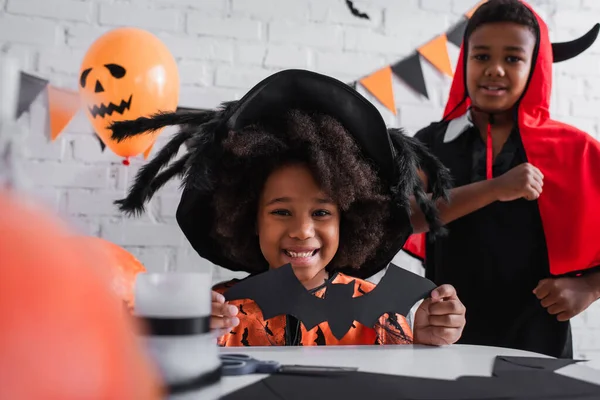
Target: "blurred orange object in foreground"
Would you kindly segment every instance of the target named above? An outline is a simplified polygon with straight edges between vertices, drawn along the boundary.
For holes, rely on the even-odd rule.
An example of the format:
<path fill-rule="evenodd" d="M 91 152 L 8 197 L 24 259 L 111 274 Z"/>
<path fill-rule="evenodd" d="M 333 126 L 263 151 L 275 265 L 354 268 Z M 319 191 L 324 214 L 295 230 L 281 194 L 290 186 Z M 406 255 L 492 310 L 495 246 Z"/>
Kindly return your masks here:
<path fill-rule="evenodd" d="M 147 271 L 138 259 L 125 249 L 109 241 L 100 238 L 87 236 L 78 236 L 73 238 L 73 246 L 89 246 L 101 252 L 103 257 L 107 259 L 104 269 L 106 269 L 109 275 L 110 285 L 116 295 L 126 303 L 131 312 L 134 306 L 134 289 L 135 279 L 138 273 Z"/>
<path fill-rule="evenodd" d="M 74 246 L 68 238 L 71 233 L 45 213 L 28 207 L 21 200 L 0 192 L 0 339 L 0 392 L 2 398 L 23 400 L 34 399 L 139 399 L 150 400 L 163 398 L 158 374 L 138 339 L 133 321 L 124 311 L 120 300 L 111 289 L 103 268 L 110 260 L 86 246 Z"/>

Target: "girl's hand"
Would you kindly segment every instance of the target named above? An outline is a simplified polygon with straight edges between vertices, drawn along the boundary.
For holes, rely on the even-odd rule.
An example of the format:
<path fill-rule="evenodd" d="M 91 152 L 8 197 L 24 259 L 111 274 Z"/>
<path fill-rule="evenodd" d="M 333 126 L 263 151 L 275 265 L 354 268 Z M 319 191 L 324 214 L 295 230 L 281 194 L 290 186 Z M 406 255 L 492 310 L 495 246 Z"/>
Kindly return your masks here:
<path fill-rule="evenodd" d="M 235 306 L 225 303 L 225 297 L 218 292 L 212 291 L 212 302 L 210 326 L 211 330 L 217 331 L 219 337 L 227 333 L 233 328 L 239 324 L 239 319 L 236 315 L 238 314 L 238 310 Z"/>
<path fill-rule="evenodd" d="M 461 337 L 466 321 L 465 317 L 466 309 L 459 299 L 453 286 L 447 284 L 440 286 L 432 291 L 431 297 L 423 301 L 416 312 L 413 331 L 413 339 L 414 344 L 438 345 L 446 345 L 455 343 Z"/>

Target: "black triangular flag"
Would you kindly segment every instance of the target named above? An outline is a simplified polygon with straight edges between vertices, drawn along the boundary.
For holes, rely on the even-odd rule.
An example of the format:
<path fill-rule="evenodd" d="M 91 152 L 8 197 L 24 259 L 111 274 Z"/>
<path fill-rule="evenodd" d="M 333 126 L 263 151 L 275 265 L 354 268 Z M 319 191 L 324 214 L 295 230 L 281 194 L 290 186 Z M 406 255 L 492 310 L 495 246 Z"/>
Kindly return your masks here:
<path fill-rule="evenodd" d="M 429 99 L 424 77 L 420 61 L 419 53 L 415 52 L 414 54 L 406 58 L 391 66 L 392 71 L 397 77 L 401 79 L 417 92 Z"/>
<path fill-rule="evenodd" d="M 446 33 L 447 40 L 455 45 L 455 46 L 460 47 L 462 44 L 465 30 L 467 26 L 469 19 L 463 16 L 460 22 L 453 26 L 451 30 Z"/>
<path fill-rule="evenodd" d="M 102 140 L 99 136 L 98 134 L 94 133 L 94 135 L 98 141 L 100 145 L 101 149 L 101 152 L 105 152 L 104 151 L 106 147 L 105 143 Z"/>
<path fill-rule="evenodd" d="M 16 115 L 17 120 L 25 111 L 27 111 L 33 102 L 49 83 L 47 80 L 22 72 L 20 73 L 20 86 L 17 110 Z"/>
<path fill-rule="evenodd" d="M 199 109 L 188 107 L 182 107 L 178 106 L 176 110 L 176 112 L 199 112 L 210 111 L 206 109 Z"/>
<path fill-rule="evenodd" d="M 354 81 L 346 84 L 356 90 L 357 85 L 357 81 Z"/>

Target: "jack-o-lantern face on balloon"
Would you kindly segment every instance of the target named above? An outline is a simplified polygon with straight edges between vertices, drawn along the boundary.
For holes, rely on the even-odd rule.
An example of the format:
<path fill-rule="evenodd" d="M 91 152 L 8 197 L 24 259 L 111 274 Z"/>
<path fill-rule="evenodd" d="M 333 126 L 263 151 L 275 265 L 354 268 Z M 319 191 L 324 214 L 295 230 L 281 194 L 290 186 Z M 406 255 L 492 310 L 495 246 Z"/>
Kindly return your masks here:
<path fill-rule="evenodd" d="M 151 147 L 160 131 L 154 132 L 117 142 L 111 139 L 112 132 L 107 127 L 114 121 L 130 120 L 154 114 L 160 111 L 176 111 L 179 98 L 179 77 L 176 62 L 167 48 L 160 40 L 150 33 L 136 28 L 118 28 L 103 35 L 92 44 L 85 56 L 80 69 L 79 90 L 84 106 L 85 113 L 103 142 L 116 154 L 127 158 L 144 152 Z"/>
<path fill-rule="evenodd" d="M 107 116 L 112 116 L 113 112 L 123 115 L 124 112 L 130 109 L 133 94 L 131 92 L 128 97 L 121 98 L 121 102 L 113 103 L 114 99 L 107 99 L 108 104 L 101 103 L 87 106 L 91 115 L 95 120 L 97 117 L 104 118 Z M 95 79 L 95 83 L 91 82 L 88 82 L 88 78 L 93 69 L 94 68 L 88 68 L 81 73 L 80 80 L 80 85 L 82 89 L 85 89 L 88 84 L 93 84 L 93 92 L 97 94 L 106 92 L 99 76 Z M 103 65 L 114 79 L 122 79 L 126 74 L 126 70 L 124 67 L 117 64 L 107 64 Z M 115 84 L 114 86 L 118 87 L 119 85 Z M 127 85 L 121 85 L 122 87 Z"/>

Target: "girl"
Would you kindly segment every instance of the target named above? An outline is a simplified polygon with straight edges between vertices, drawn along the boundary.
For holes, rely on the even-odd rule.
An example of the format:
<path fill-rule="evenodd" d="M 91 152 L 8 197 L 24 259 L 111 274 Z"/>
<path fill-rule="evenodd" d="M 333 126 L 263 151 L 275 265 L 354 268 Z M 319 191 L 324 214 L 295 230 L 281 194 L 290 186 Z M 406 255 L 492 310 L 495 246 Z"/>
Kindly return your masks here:
<path fill-rule="evenodd" d="M 410 196 L 414 194 L 433 232 L 439 231 L 434 201 L 444 195 L 449 184 L 446 169 L 416 141 L 395 130 L 388 131 L 379 113 L 373 105 L 342 82 L 309 71 L 291 70 L 278 73 L 258 84 L 242 99 L 213 112 L 182 114 L 159 114 L 154 117 L 116 123 L 112 127 L 114 137 L 121 140 L 138 133 L 180 123 L 184 127 L 159 153 L 154 160 L 141 169 L 127 197 L 117 202 L 123 212 L 142 212 L 144 203 L 162 184 L 175 175 L 184 175 L 184 189 L 176 218 L 185 235 L 201 256 L 224 268 L 255 274 L 290 262 L 298 279 L 316 296 L 324 296 L 325 282 L 346 283 L 355 280 L 355 297 L 368 292 L 375 286 L 363 279 L 387 267 L 412 231 L 410 220 Z M 259 308 L 250 299 L 225 304 L 221 293 L 236 281 L 218 284 L 213 293 L 213 316 L 210 327 L 223 331 L 218 343 L 224 346 L 249 345 L 398 344 L 417 343 L 437 345 L 454 343 L 460 336 L 465 322 L 465 310 L 451 285 L 440 286 L 420 306 L 415 316 L 413 332 L 403 315 L 383 315 L 374 328 L 356 324 L 339 342 L 331 333 L 325 322 L 308 331 L 292 317 L 277 317 L 264 321 Z M 431 200 L 423 192 L 418 174 L 419 167 L 427 172 L 435 194 Z M 190 151 L 162 173 L 157 174 L 185 141 Z"/>

